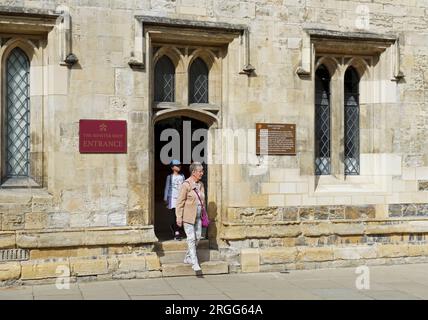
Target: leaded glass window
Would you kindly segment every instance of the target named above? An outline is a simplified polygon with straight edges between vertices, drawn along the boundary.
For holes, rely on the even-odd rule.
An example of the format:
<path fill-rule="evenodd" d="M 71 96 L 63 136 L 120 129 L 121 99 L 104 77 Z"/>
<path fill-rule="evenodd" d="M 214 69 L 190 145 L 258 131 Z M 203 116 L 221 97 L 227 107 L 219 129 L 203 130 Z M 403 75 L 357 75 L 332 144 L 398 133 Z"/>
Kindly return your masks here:
<path fill-rule="evenodd" d="M 209 72 L 207 66 L 203 60 L 197 57 L 193 62 L 190 68 L 189 83 L 189 103 L 208 103 L 208 76 Z"/>
<path fill-rule="evenodd" d="M 328 70 L 322 65 L 317 70 L 315 76 L 316 77 L 315 82 L 315 175 L 329 175 L 331 172 L 331 156 L 330 154 L 331 150 L 330 146 L 331 142 L 330 131 L 331 133 L 330 106 L 330 76 Z"/>
<path fill-rule="evenodd" d="M 6 129 L 6 173 L 7 177 L 21 177 L 29 175 L 29 161 L 30 139 L 29 133 L 30 119 L 30 111 L 29 78 L 30 64 L 27 56 L 21 49 L 15 48 L 10 54 L 7 60 L 6 65 L 6 121 L 5 125 Z"/>
<path fill-rule="evenodd" d="M 345 139 L 344 143 L 345 151 L 344 159 L 345 163 L 345 175 L 358 175 L 360 171 L 360 155 L 359 110 L 359 82 L 360 80 L 357 72 L 354 67 L 349 67 L 345 74 L 344 88 L 345 108 Z"/>
<path fill-rule="evenodd" d="M 157 62 L 155 68 L 155 102 L 175 102 L 175 67 L 170 58 L 164 55 Z"/>

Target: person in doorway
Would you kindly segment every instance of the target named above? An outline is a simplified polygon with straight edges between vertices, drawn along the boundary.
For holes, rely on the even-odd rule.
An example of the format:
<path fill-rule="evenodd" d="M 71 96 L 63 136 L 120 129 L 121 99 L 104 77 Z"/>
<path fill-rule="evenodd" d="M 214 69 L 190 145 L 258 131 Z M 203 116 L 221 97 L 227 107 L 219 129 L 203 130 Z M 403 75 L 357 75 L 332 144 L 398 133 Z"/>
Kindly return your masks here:
<path fill-rule="evenodd" d="M 170 228 L 173 234 L 174 240 L 181 240 L 180 229 L 176 223 L 176 217 L 175 212 L 176 204 L 181 184 L 185 181 L 184 174 L 180 173 L 181 169 L 181 165 L 180 161 L 176 160 L 171 160 L 170 166 L 172 173 L 167 176 L 165 185 L 164 196 L 164 200 L 169 210 L 170 220 Z"/>
<path fill-rule="evenodd" d="M 204 186 L 201 180 L 204 173 L 202 164 L 198 162 L 194 162 L 190 166 L 189 170 L 191 175 L 181 186 L 176 206 L 176 218 L 178 226 L 184 226 L 184 230 L 186 234 L 187 238 L 188 249 L 184 261 L 185 264 L 192 264 L 193 271 L 201 271 L 196 251 L 197 245 L 201 238 L 202 225 L 201 218 L 202 206 L 205 206 L 205 193 Z"/>

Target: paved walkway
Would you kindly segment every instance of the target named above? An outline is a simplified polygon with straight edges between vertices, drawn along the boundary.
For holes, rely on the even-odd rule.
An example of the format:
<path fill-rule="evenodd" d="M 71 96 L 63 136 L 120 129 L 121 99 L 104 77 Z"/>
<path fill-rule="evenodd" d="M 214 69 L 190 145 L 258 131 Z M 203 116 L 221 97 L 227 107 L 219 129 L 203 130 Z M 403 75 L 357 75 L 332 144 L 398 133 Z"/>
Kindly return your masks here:
<path fill-rule="evenodd" d="M 240 274 L 208 276 L 201 278 L 191 277 L 109 281 L 101 282 L 86 282 L 70 284 L 69 290 L 59 290 L 53 285 L 26 286 L 9 288 L 0 288 L 0 300 L 5 299 L 83 299 L 87 300 L 100 299 L 166 299 L 170 300 L 203 299 L 215 300 L 222 299 L 232 300 L 239 299 L 259 300 L 268 299 L 398 299 L 428 299 L 428 264 L 418 264 L 414 265 L 380 266 L 369 268 L 369 276 L 370 290 L 357 290 L 356 281 L 360 274 L 356 274 L 356 268 L 330 269 L 302 271 L 291 271 L 287 273 L 274 273 Z"/>

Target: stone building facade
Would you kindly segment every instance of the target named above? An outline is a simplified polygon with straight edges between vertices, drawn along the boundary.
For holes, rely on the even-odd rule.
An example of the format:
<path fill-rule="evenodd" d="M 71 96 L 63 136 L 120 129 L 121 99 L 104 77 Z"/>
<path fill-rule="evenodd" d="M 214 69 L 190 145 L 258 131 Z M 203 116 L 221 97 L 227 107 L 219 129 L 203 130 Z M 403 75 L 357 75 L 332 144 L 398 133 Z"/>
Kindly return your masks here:
<path fill-rule="evenodd" d="M 206 258 L 202 268 L 206 273 L 275 271 L 294 269 L 428 261 L 428 47 L 428 0 L 382 0 L 366 1 L 304 0 L 0 0 L 0 81 L 1 97 L 0 280 L 5 283 L 51 279 L 64 276 L 99 279 L 149 277 L 188 274 L 190 269 L 179 263 L 184 243 L 162 242 L 163 207 L 158 201 L 165 175 L 165 166 L 158 162 L 160 131 L 171 126 L 182 129 L 186 120 L 197 129 L 205 129 L 208 212 L 212 222 L 201 251 Z M 81 119 L 126 120 L 128 152 L 120 154 L 85 154 L 79 152 L 79 123 Z M 296 155 L 255 155 L 255 123 L 287 123 L 296 125 Z"/>

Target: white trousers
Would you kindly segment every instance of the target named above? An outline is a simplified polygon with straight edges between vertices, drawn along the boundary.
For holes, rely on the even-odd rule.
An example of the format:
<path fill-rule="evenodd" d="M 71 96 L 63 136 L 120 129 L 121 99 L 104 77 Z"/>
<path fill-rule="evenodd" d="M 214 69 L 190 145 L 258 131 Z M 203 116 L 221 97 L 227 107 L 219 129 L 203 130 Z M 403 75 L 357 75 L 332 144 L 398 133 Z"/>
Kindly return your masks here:
<path fill-rule="evenodd" d="M 192 261 L 192 265 L 199 264 L 196 249 L 199 242 L 201 238 L 202 231 L 201 212 L 201 208 L 199 205 L 197 209 L 197 214 L 195 224 L 184 223 L 184 230 L 186 234 L 187 238 L 188 249 L 186 253 L 186 260 Z"/>

